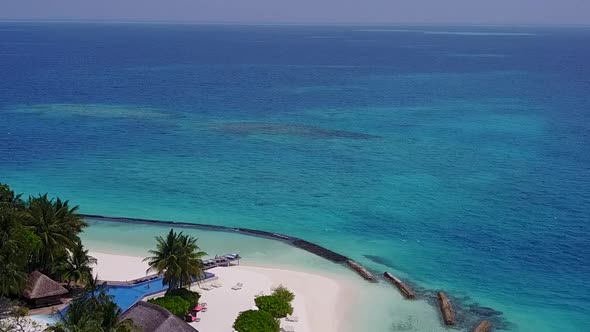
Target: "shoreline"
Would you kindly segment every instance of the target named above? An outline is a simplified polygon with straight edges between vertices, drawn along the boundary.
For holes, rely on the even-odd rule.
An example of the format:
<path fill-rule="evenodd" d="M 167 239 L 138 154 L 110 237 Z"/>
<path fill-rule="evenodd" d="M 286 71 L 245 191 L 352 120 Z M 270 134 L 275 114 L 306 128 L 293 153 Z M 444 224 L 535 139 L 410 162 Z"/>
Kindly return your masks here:
<path fill-rule="evenodd" d="M 223 254 L 229 252 L 240 253 L 243 258 L 242 263 L 246 265 L 296 271 L 304 271 L 343 280 L 352 285 L 351 289 L 361 290 L 358 295 L 358 306 L 372 308 L 368 311 L 363 310 L 351 312 L 351 316 L 344 319 L 350 330 L 366 329 L 368 323 L 376 331 L 388 330 L 393 327 L 400 330 L 420 327 L 418 330 L 443 331 L 447 329 L 442 319 L 436 303 L 435 290 L 417 288 L 417 300 L 407 301 L 390 282 L 371 283 L 360 278 L 345 264 L 335 262 L 293 245 L 287 241 L 238 231 L 232 228 L 224 226 L 202 227 L 202 224 L 177 224 L 173 222 L 161 223 L 156 221 L 142 222 L 143 218 L 128 222 L 121 219 L 114 221 L 104 218 L 95 219 L 89 216 L 88 221 L 95 226 L 90 228 L 91 232 L 82 236 L 90 251 L 115 254 L 125 253 L 136 257 L 146 255 L 152 245 L 154 236 L 160 234 L 162 228 L 178 227 L 200 239 L 203 248 L 211 254 Z M 466 307 L 464 312 L 460 299 L 452 298 L 463 313 L 461 323 L 454 327 L 460 330 L 466 330 L 473 327 L 483 316 L 475 312 L 480 305 Z M 128 275 L 127 280 L 135 279 L 139 275 Z M 379 280 L 385 280 L 379 272 Z M 100 279 L 108 279 L 105 275 Z M 486 311 L 490 308 L 481 307 Z"/>
<path fill-rule="evenodd" d="M 306 271 L 299 271 L 277 267 L 260 266 L 249 264 L 242 264 L 238 266 L 212 268 L 207 271 L 215 274 L 215 281 L 225 285 L 221 288 L 208 291 L 199 288 L 211 282 L 207 280 L 199 285 L 193 285 L 190 289 L 198 291 L 202 294 L 202 301 L 207 302 L 210 310 L 202 316 L 202 321 L 198 323 L 190 323 L 196 328 L 212 331 L 230 329 L 239 312 L 250 309 L 254 304 L 255 294 L 262 293 L 269 294 L 272 288 L 282 284 L 296 294 L 293 302 L 294 314 L 300 320 L 295 323 L 285 322 L 281 319 L 281 324 L 295 326 L 297 331 L 308 332 L 317 331 L 334 332 L 351 330 L 346 323 L 345 317 L 352 312 L 353 306 L 358 299 L 359 290 L 346 280 L 325 274 L 313 273 Z M 98 260 L 94 268 L 94 275 L 98 275 L 101 280 L 123 282 L 144 276 L 147 266 L 142 257 L 130 255 L 121 252 L 117 253 L 106 253 L 93 249 L 88 253 Z M 233 291 L 229 288 L 238 282 L 244 283 L 244 289 L 239 291 Z M 223 310 L 216 310 L 212 308 L 223 308 Z"/>

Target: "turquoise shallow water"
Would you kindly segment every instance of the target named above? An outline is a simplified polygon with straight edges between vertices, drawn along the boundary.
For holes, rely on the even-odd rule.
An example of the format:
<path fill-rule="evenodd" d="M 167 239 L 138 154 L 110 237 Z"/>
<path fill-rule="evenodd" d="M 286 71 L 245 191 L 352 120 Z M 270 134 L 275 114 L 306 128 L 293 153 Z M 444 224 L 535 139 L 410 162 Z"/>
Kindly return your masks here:
<path fill-rule="evenodd" d="M 349 256 L 378 271 L 392 270 L 427 289 L 445 289 L 466 306 L 474 303 L 504 312 L 493 320 L 511 331 L 585 331 L 590 290 L 584 279 L 589 275 L 590 157 L 589 113 L 590 33 L 587 29 L 417 28 L 408 28 L 201 26 L 56 24 L 2 24 L 0 33 L 0 180 L 29 195 L 46 191 L 74 201 L 86 213 L 233 225 L 277 231 L 314 241 Z M 403 328 L 394 325 L 379 327 L 376 331 Z"/>
<path fill-rule="evenodd" d="M 339 308 L 344 312 L 342 331 L 424 331 L 441 332 L 445 330 L 434 307 L 427 299 L 407 301 L 390 285 L 384 282 L 378 283 L 369 283 L 360 278 L 351 270 L 342 265 L 333 263 L 280 241 L 245 235 L 234 232 L 224 232 L 185 228 L 177 229 L 198 238 L 199 245 L 212 257 L 230 252 L 239 252 L 242 257 L 239 264 L 285 269 L 322 275 L 335 280 L 343 287 L 342 298 L 343 302 Z M 147 251 L 154 247 L 154 234 L 166 234 L 170 226 L 126 224 L 89 220 L 90 226 L 82 236 L 85 246 L 92 251 L 115 254 L 122 254 L 143 257 L 148 256 Z M 138 271 L 138 277 L 143 276 L 143 271 Z"/>

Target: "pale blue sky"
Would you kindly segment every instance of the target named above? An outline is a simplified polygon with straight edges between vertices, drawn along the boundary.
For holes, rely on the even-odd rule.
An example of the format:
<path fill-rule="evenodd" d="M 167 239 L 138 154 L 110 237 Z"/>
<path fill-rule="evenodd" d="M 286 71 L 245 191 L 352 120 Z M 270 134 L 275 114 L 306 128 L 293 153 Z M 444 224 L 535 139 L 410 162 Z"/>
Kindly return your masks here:
<path fill-rule="evenodd" d="M 82 20 L 141 20 L 208 22 L 291 23 L 428 23 L 509 24 L 590 24 L 590 0 L 0 0 L 0 19 L 51 20 L 71 19 Z"/>

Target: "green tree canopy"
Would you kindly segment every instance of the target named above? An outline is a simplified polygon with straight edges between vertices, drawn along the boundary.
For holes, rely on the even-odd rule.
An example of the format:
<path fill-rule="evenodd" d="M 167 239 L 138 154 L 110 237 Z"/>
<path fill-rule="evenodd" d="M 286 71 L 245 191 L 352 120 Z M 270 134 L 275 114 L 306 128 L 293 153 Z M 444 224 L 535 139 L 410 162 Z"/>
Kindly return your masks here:
<path fill-rule="evenodd" d="M 279 320 L 275 319 L 272 315 L 267 312 L 259 310 L 249 310 L 241 313 L 234 322 L 233 327 L 236 331 L 241 332 L 279 332 L 280 328 Z"/>
<path fill-rule="evenodd" d="M 167 292 L 166 296 L 178 296 L 189 302 L 191 307 L 197 306 L 201 295 L 197 292 L 191 291 L 189 289 L 183 288 L 179 288 L 177 289 L 171 290 Z"/>
<path fill-rule="evenodd" d="M 16 195 L 12 189 L 6 184 L 0 183 L 0 205 L 10 206 L 16 208 L 20 209 L 24 209 L 24 203 L 21 198 L 22 195 Z"/>
<path fill-rule="evenodd" d="M 30 197 L 27 203 L 27 212 L 25 222 L 41 240 L 42 245 L 35 266 L 42 272 L 46 274 L 52 274 L 58 260 L 67 257 L 67 249 L 73 248 L 79 240 L 78 235 L 81 231 L 87 225 L 80 216 L 76 213 L 78 206 L 70 207 L 68 201 L 63 201 L 59 199 L 49 199 L 46 194 L 35 197 Z"/>
<path fill-rule="evenodd" d="M 78 206 L 71 207 L 68 201 L 63 201 L 59 198 L 53 199 L 48 198 L 47 194 L 36 197 L 30 197 L 25 203 L 8 185 L 0 183 L 0 296 L 18 297 L 23 289 L 28 272 L 38 270 L 47 275 L 54 278 L 61 278 L 62 274 L 56 273 L 60 262 L 66 262 L 75 263 L 68 258 L 75 258 L 70 254 L 74 254 L 79 271 L 72 270 L 72 276 L 67 278 L 77 279 L 76 275 L 87 275 L 87 270 L 83 267 L 86 252 L 80 252 L 77 246 L 80 242 L 78 235 L 86 225 L 82 218 L 76 213 Z"/>
<path fill-rule="evenodd" d="M 293 301 L 295 297 L 294 293 L 282 285 L 276 286 L 273 290 L 271 295 L 282 300 L 286 302 L 290 302 Z"/>
<path fill-rule="evenodd" d="M 290 303 L 281 298 L 275 296 L 269 295 L 271 296 L 260 296 L 255 299 L 256 306 L 262 311 L 266 311 L 274 317 L 277 318 L 282 318 L 293 313 L 293 309 Z"/>
<path fill-rule="evenodd" d="M 179 296 L 174 296 L 166 295 L 166 296 L 148 300 L 149 303 L 152 303 L 164 308 L 171 312 L 173 314 L 181 318 L 183 318 L 190 308 L 190 302 Z"/>
<path fill-rule="evenodd" d="M 24 221 L 27 215 L 24 207 L 17 201 L 19 201 L 7 185 L 0 184 L 0 292 L 0 296 L 9 296 L 14 297 L 20 295 L 25 283 L 29 265 L 31 261 L 35 259 L 42 245 L 40 238 L 24 225 Z"/>

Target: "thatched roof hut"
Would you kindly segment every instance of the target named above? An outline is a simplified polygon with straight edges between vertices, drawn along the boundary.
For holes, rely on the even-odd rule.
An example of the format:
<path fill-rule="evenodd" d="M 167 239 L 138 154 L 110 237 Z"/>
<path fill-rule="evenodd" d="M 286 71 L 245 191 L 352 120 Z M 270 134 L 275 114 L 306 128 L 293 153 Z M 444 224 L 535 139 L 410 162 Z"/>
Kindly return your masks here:
<path fill-rule="evenodd" d="M 22 295 L 29 303 L 33 307 L 40 307 L 61 304 L 61 297 L 69 292 L 66 289 L 58 283 L 38 271 L 34 271 L 28 275 L 25 289 Z"/>
<path fill-rule="evenodd" d="M 142 332 L 166 332 L 170 331 L 179 332 L 195 332 L 196 330 L 179 318 L 167 310 L 157 305 L 142 301 L 139 301 L 125 312 L 122 316 L 122 319 L 130 319 L 139 327 Z"/>

